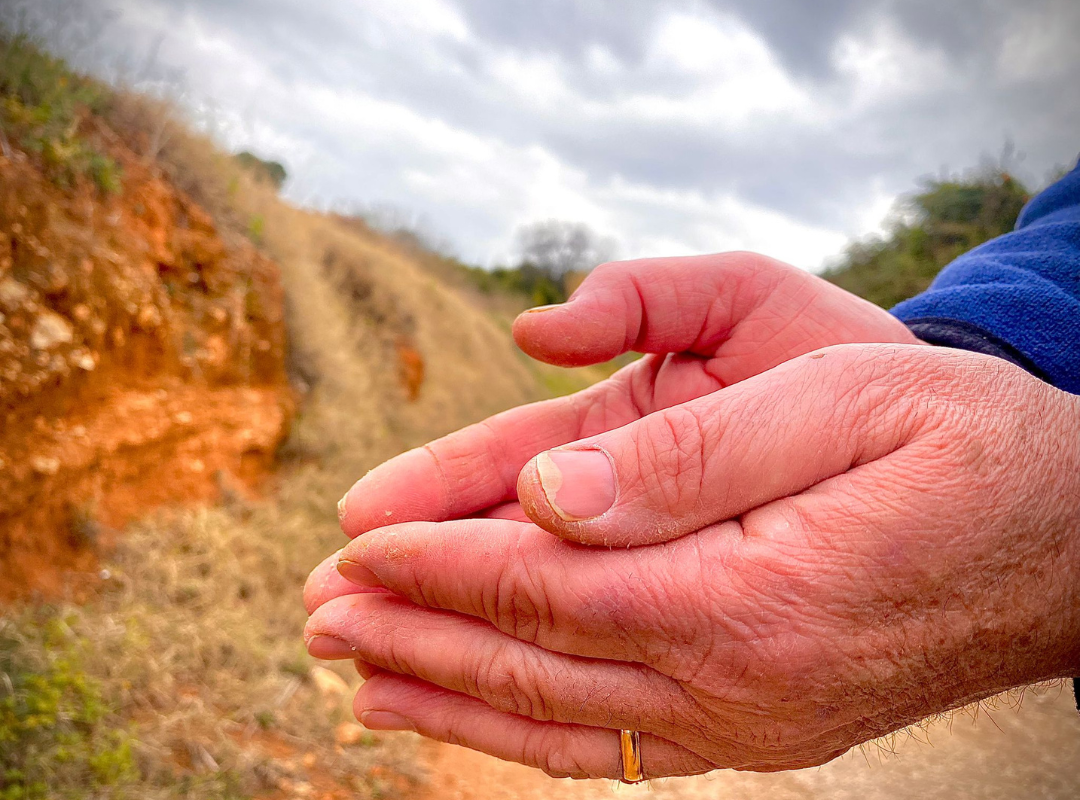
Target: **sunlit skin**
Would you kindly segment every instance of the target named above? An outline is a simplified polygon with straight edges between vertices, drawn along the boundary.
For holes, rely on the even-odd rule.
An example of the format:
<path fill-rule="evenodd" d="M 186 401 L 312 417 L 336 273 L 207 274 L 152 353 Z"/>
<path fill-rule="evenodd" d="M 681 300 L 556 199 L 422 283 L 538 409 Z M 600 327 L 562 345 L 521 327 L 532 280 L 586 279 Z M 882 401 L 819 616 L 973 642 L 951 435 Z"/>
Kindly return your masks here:
<path fill-rule="evenodd" d="M 609 264 L 594 271 L 567 305 L 520 316 L 514 338 L 530 356 L 561 365 L 597 363 L 631 349 L 651 354 L 583 393 L 509 411 L 391 460 L 360 480 L 341 503 L 342 527 L 353 541 L 314 570 L 305 591 L 308 651 L 320 658 L 354 658 L 367 679 L 354 702 L 360 721 L 376 729 L 407 729 L 569 777 L 619 777 L 618 728 L 641 730 L 645 773 L 655 778 L 729 768 L 769 771 L 820 765 L 862 742 L 944 710 L 1023 684 L 1075 674 L 1079 667 L 1080 402 L 999 359 L 922 345 L 892 316 L 818 279 L 758 255 L 728 255 Z"/>

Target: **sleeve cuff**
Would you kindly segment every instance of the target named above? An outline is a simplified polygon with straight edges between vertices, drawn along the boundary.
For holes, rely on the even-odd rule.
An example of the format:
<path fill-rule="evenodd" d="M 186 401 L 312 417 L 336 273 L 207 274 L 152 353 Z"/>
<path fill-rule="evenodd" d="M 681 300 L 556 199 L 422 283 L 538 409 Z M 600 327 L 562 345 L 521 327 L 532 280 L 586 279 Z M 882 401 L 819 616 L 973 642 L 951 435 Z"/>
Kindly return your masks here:
<path fill-rule="evenodd" d="M 1042 380 L 1047 381 L 1047 376 L 1028 358 L 1013 346 L 975 325 L 961 320 L 933 317 L 920 317 L 904 321 L 906 325 L 918 338 L 930 344 L 961 349 L 997 357 L 1010 362 L 1034 375 Z"/>

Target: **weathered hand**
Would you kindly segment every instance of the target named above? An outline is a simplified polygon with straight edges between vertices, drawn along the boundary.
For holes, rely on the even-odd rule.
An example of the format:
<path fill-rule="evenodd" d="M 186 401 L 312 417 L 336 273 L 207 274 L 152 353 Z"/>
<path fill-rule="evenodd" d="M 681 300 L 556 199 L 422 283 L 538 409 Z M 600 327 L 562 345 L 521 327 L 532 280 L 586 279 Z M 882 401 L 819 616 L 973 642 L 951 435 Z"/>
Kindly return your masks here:
<path fill-rule="evenodd" d="M 577 539 L 638 541 L 658 538 L 641 521 L 672 517 L 658 544 L 610 550 L 567 542 L 529 523 L 487 519 L 402 524 L 371 531 L 346 546 L 344 570 L 355 583 L 387 587 L 381 594 L 310 597 L 317 606 L 305 632 L 314 653 L 358 656 L 379 669 L 357 695 L 356 711 L 371 728 L 408 728 L 567 776 L 618 776 L 617 728 L 640 729 L 646 774 L 656 777 L 727 767 L 770 771 L 821 764 L 859 743 L 943 710 L 1015 685 L 1072 674 L 1079 666 L 1080 399 L 1055 390 L 1005 362 L 974 354 L 911 345 L 838 346 L 795 359 L 760 375 L 578 444 L 638 456 L 614 459 L 619 502 L 599 520 L 573 523 Z M 526 470 L 521 483 L 535 493 L 535 471 Z M 675 492 L 638 490 L 650 485 L 675 487 Z"/>
<path fill-rule="evenodd" d="M 539 452 L 619 427 L 649 414 L 707 394 L 767 370 L 788 359 L 830 345 L 852 342 L 917 342 L 905 326 L 883 310 L 805 272 L 753 253 L 731 253 L 713 256 L 645 260 L 604 265 L 590 274 L 568 304 L 524 313 L 514 325 L 515 338 L 524 351 L 538 359 L 566 366 L 599 363 L 631 350 L 650 354 L 608 379 L 576 395 L 513 409 L 386 462 L 359 481 L 338 506 L 343 528 L 350 537 L 392 523 L 423 520 L 440 521 L 474 515 L 515 499 L 519 470 Z"/>

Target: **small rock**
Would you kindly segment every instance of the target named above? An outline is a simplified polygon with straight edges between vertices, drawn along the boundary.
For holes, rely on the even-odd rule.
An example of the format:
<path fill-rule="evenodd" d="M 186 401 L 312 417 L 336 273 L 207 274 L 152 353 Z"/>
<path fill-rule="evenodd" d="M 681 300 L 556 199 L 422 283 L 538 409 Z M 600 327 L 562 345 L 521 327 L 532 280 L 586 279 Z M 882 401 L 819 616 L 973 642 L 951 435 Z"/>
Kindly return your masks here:
<path fill-rule="evenodd" d="M 301 762 L 305 769 L 310 770 L 317 766 L 318 758 L 316 754 L 312 752 L 308 752 L 302 757 Z"/>
<path fill-rule="evenodd" d="M 354 746 L 361 743 L 367 731 L 360 724 L 349 722 L 343 722 L 336 726 L 334 735 L 336 743 L 342 746 Z"/>
<path fill-rule="evenodd" d="M 45 475 L 56 475 L 60 468 L 60 460 L 53 457 L 35 456 L 30 459 L 30 465 L 35 472 Z"/>
<path fill-rule="evenodd" d="M 89 351 L 81 349 L 72 353 L 70 357 L 70 361 L 73 366 L 88 372 L 94 370 L 96 366 L 96 362 L 93 356 Z"/>
<path fill-rule="evenodd" d="M 70 343 L 73 339 L 73 329 L 69 322 L 59 315 L 49 311 L 45 311 L 36 320 L 30 334 L 30 346 L 37 350 L 48 350 L 60 344 Z"/>
<path fill-rule="evenodd" d="M 157 307 L 151 304 L 148 304 L 139 309 L 137 317 L 137 323 L 143 330 L 156 328 L 161 322 L 161 315 Z"/>
<path fill-rule="evenodd" d="M 173 418 L 176 423 L 182 425 L 190 425 L 193 421 L 193 416 L 190 412 L 182 411 L 175 414 Z"/>
<path fill-rule="evenodd" d="M 29 295 L 29 289 L 25 285 L 11 277 L 0 280 L 0 304 L 9 309 L 18 307 Z"/>
<path fill-rule="evenodd" d="M 350 691 L 348 684 L 336 673 L 330 670 L 320 666 L 313 666 L 310 672 L 310 676 L 318 691 L 324 696 L 343 696 Z"/>

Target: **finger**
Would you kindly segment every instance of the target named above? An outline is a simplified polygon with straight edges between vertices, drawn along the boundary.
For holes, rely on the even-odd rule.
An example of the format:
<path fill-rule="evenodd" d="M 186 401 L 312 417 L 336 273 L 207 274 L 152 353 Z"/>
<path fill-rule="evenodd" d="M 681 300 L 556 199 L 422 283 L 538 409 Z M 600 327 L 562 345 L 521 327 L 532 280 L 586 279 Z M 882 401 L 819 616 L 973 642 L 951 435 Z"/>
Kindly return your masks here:
<path fill-rule="evenodd" d="M 346 641 L 333 636 L 319 635 L 308 638 L 306 642 L 308 653 L 311 657 L 323 660 L 352 660 L 357 673 L 364 679 L 369 679 L 378 672 L 378 668 L 358 657 L 358 652 Z"/>
<path fill-rule="evenodd" d="M 662 735 L 676 733 L 675 723 L 694 725 L 695 706 L 677 683 L 646 666 L 570 656 L 545 650 L 506 635 L 481 620 L 449 612 L 424 609 L 394 595 L 352 595 L 325 604 L 308 622 L 304 639 L 314 641 L 327 637 L 349 643 L 356 657 L 381 669 L 415 677 L 476 698 L 501 711 L 540 720 L 649 731 Z"/>
<path fill-rule="evenodd" d="M 384 590 L 380 587 L 365 587 L 349 581 L 342 576 L 337 567 L 340 556 L 339 551 L 325 559 L 311 572 L 305 584 L 303 595 L 305 607 L 309 615 L 326 602 L 340 596 L 365 592 L 378 592 Z M 498 505 L 479 513 L 477 518 L 508 520 L 525 523 L 530 522 L 518 502 L 511 502 Z"/>
<path fill-rule="evenodd" d="M 709 367 L 721 382 L 728 385 L 770 368 L 794 356 L 807 352 L 807 341 L 815 348 L 830 344 L 867 341 L 917 342 L 906 326 L 882 313 L 881 309 L 811 274 L 758 254 L 737 252 L 703 256 L 646 259 L 602 265 L 589 274 L 567 303 L 527 311 L 515 320 L 514 337 L 521 349 L 538 360 L 566 366 L 600 363 L 630 350 L 649 353 L 691 353 L 720 359 Z"/>
<path fill-rule="evenodd" d="M 350 579 L 366 585 L 383 586 L 421 606 L 458 612 L 485 620 L 507 635 L 552 651 L 586 657 L 646 663 L 669 675 L 682 678 L 668 642 L 694 637 L 698 621 L 669 612 L 685 600 L 684 586 L 708 585 L 714 602 L 726 602 L 726 588 L 720 577 L 732 569 L 739 541 L 737 524 L 718 526 L 699 535 L 697 543 L 690 537 L 658 547 L 600 551 L 563 541 L 530 524 L 491 520 L 463 520 L 443 523 L 412 523 L 376 530 L 350 543 L 342 552 L 341 570 Z"/>
<path fill-rule="evenodd" d="M 465 516 L 515 498 L 515 481 L 523 465 L 539 452 L 624 425 L 638 417 L 735 383 L 824 344 L 863 341 L 918 342 L 904 325 L 879 309 L 820 279 L 765 257 L 742 252 L 713 256 L 677 259 L 653 259 L 601 266 L 591 274 L 569 304 L 523 315 L 515 323 L 515 336 L 522 348 L 532 356 L 555 363 L 582 364 L 606 360 L 628 349 L 667 354 L 636 362 L 611 380 L 573 396 L 512 410 L 385 463 L 356 484 L 338 506 L 343 529 L 351 538 L 381 525 L 417 520 L 439 521 Z M 690 364 L 695 354 L 709 359 L 707 363 Z"/>
<path fill-rule="evenodd" d="M 531 522 L 517 501 L 500 504 L 484 511 L 477 515 L 478 518 L 507 520 L 525 523 Z"/>
<path fill-rule="evenodd" d="M 664 357 L 649 356 L 627 367 L 601 383 L 570 396 L 512 409 L 384 462 L 356 483 L 339 502 L 338 511 L 343 531 L 352 538 L 374 528 L 409 521 L 442 521 L 485 512 L 516 500 L 516 481 L 522 467 L 538 452 L 627 424 L 641 416 L 717 390 L 721 384 L 702 370 L 697 358 L 675 354 Z"/>
<path fill-rule="evenodd" d="M 554 534 L 581 543 L 615 546 L 639 545 L 669 540 L 721 520 L 732 519 L 768 501 L 794 494 L 825 479 L 893 452 L 914 437 L 926 409 L 909 390 L 912 375 L 935 369 L 924 347 L 893 345 L 847 345 L 801 357 L 721 391 L 645 417 L 618 429 L 540 454 L 523 469 L 518 482 L 518 499 L 532 520 Z"/>
<path fill-rule="evenodd" d="M 540 769 L 552 777 L 617 779 L 622 778 L 618 731 L 609 729 L 551 722 L 542 722 L 498 711 L 479 700 L 414 679 L 380 672 L 361 687 L 354 702 L 354 710 L 363 725 L 375 730 L 412 730 L 435 740 L 457 744 L 503 759 Z M 647 778 L 699 774 L 715 768 L 711 763 L 692 752 L 665 739 L 648 734 L 641 734 L 641 756 Z"/>
<path fill-rule="evenodd" d="M 378 587 L 364 587 L 344 579 L 336 567 L 340 557 L 340 550 L 325 559 L 310 573 L 303 590 L 303 602 L 309 615 L 327 601 L 344 595 L 385 591 Z"/>
<path fill-rule="evenodd" d="M 516 480 L 521 467 L 538 452 L 628 422 L 637 415 L 636 407 L 623 387 L 615 384 L 604 384 L 574 395 L 515 408 L 396 457 L 372 470 L 352 487 L 339 503 L 339 516 L 343 531 L 352 538 L 380 526 L 418 520 L 440 521 L 469 515 L 516 499 Z"/>

